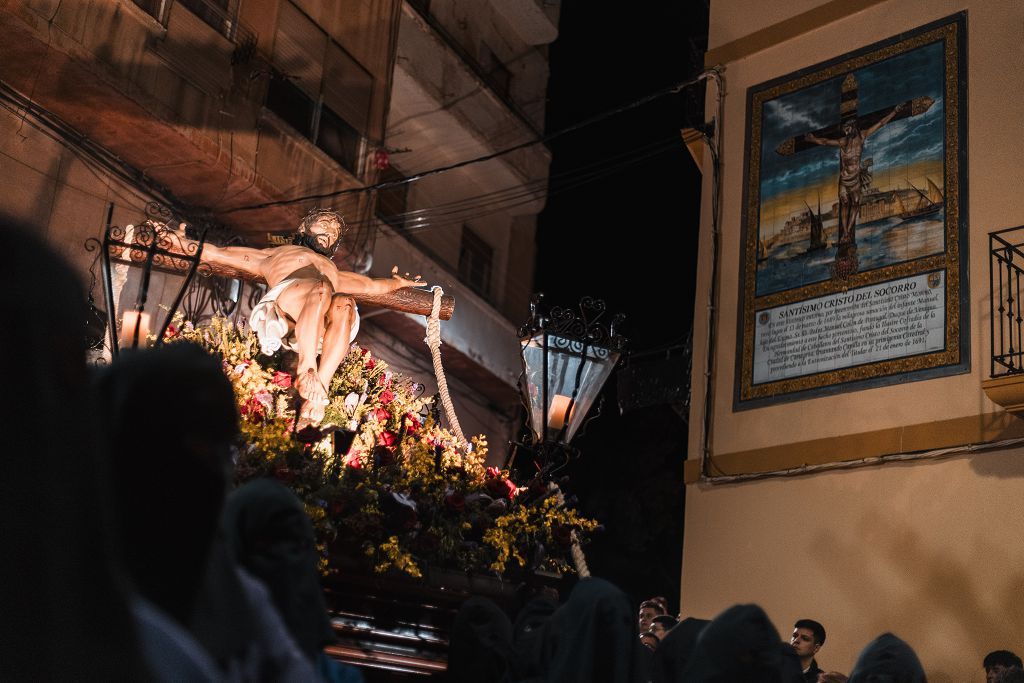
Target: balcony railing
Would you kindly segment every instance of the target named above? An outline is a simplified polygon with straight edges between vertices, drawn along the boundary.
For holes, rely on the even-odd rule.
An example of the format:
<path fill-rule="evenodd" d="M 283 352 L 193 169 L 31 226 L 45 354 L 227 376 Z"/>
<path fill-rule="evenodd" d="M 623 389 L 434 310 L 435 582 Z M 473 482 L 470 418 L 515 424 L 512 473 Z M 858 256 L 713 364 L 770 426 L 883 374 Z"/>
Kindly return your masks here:
<path fill-rule="evenodd" d="M 1024 304 L 1022 300 L 1022 274 L 1024 270 L 1024 225 L 990 233 L 990 272 L 991 378 L 1013 374 L 1024 373 Z"/>

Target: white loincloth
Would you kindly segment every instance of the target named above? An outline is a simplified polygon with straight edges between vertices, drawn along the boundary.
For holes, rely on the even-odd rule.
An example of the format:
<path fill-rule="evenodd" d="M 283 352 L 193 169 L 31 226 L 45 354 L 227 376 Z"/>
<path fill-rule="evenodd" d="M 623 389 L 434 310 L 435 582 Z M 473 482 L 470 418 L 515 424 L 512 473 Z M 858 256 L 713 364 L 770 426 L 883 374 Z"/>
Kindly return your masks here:
<path fill-rule="evenodd" d="M 263 355 L 272 355 L 281 348 L 292 349 L 292 345 L 286 338 L 289 332 L 289 320 L 279 308 L 276 303 L 278 297 L 299 278 L 289 278 L 282 281 L 267 292 L 256 306 L 252 309 L 249 320 L 250 327 L 257 333 Z M 354 305 L 355 318 L 350 333 L 349 344 L 353 342 L 359 330 L 360 322 L 358 307 Z M 318 343 L 318 353 L 322 348 L 322 337 Z"/>

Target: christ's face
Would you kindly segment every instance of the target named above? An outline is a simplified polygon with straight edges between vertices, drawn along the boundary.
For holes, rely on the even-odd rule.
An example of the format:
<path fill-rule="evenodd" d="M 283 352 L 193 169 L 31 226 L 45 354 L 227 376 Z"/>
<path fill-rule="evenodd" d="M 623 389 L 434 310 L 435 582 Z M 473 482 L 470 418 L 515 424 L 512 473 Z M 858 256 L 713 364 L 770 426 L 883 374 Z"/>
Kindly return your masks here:
<path fill-rule="evenodd" d="M 337 219 L 329 216 L 323 216 L 314 222 L 307 230 L 310 234 L 316 236 L 318 242 L 329 248 L 335 244 L 339 238 L 341 233 L 341 224 Z"/>
<path fill-rule="evenodd" d="M 845 137 L 850 137 L 854 136 L 857 132 L 857 126 L 852 122 L 848 122 L 843 125 L 842 130 Z"/>

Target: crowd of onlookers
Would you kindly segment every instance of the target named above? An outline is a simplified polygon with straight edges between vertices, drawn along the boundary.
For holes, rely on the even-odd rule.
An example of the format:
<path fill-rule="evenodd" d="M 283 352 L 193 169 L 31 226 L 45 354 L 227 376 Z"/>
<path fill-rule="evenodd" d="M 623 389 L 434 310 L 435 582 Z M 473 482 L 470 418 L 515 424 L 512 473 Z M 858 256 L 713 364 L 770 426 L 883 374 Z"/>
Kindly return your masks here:
<path fill-rule="evenodd" d="M 849 681 L 869 683 L 925 683 L 925 673 L 911 646 L 891 633 L 882 634 L 863 649 L 850 676 L 838 671 L 826 671 L 820 667 L 816 657 L 826 641 L 826 630 L 822 624 L 812 619 L 799 619 L 794 623 L 788 646 L 782 645 L 783 656 L 776 659 L 776 671 L 765 671 L 757 663 L 771 661 L 779 638 L 760 608 L 755 605 L 738 606 L 731 608 L 711 622 L 695 619 L 679 620 L 670 615 L 664 597 L 654 597 L 640 603 L 637 623 L 640 642 L 655 653 L 654 661 L 669 659 L 680 662 L 693 660 L 706 670 L 709 664 L 700 662 L 716 657 L 714 652 L 731 646 L 725 642 L 709 642 L 714 638 L 726 636 L 730 633 L 747 638 L 759 629 L 765 646 L 763 652 L 733 650 L 734 662 L 721 661 L 732 669 L 726 675 L 720 665 L 714 668 L 722 674 L 710 677 L 696 674 L 695 667 L 674 669 L 672 677 L 665 678 L 656 666 L 651 681 L 792 681 L 796 683 L 845 683 Z M 1020 657 L 1008 650 L 997 650 L 986 655 L 982 663 L 987 683 L 1024 683 L 1024 666 Z M 746 621 L 746 632 L 741 628 L 731 630 L 728 624 Z"/>
<path fill-rule="evenodd" d="M 890 632 L 880 635 L 864 647 L 848 675 L 819 666 L 817 658 L 827 639 L 824 625 L 811 619 L 798 619 L 788 641 L 783 640 L 763 609 L 753 604 L 735 605 L 711 620 L 672 617 L 663 598 L 646 599 L 635 612 L 623 592 L 599 578 L 579 580 L 563 605 L 543 594 L 529 602 L 513 621 L 493 603 L 476 597 L 464 605 L 456 622 L 449 662 L 450 681 L 462 683 L 925 683 L 926 674 L 912 646 Z M 1024 683 L 1024 668 L 1019 657 L 1007 650 L 991 652 L 982 661 L 987 683 Z"/>

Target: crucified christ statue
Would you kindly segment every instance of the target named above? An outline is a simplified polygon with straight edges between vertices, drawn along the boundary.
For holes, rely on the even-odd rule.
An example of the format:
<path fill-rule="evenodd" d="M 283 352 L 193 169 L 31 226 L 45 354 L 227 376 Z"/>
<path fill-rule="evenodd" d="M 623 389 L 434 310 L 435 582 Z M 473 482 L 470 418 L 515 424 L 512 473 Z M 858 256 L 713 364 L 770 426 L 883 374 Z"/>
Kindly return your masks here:
<path fill-rule="evenodd" d="M 839 148 L 839 169 L 838 192 L 839 213 L 838 220 L 838 245 L 855 244 L 855 230 L 864 182 L 861 158 L 865 140 L 870 136 L 892 120 L 907 107 L 903 102 L 895 106 L 884 116 L 865 130 L 860 130 L 856 118 L 850 118 L 842 122 L 840 137 L 832 138 L 820 137 L 813 132 L 805 133 L 805 140 L 816 145 L 832 146 Z"/>
<path fill-rule="evenodd" d="M 936 102 L 930 96 L 921 96 L 865 114 L 858 113 L 858 83 L 853 73 L 848 73 L 839 85 L 839 121 L 819 130 L 807 132 L 782 141 L 775 149 L 778 154 L 788 156 L 820 145 L 838 148 L 839 157 L 838 200 L 838 233 L 836 257 L 832 267 L 833 278 L 845 279 L 858 271 L 857 247 L 855 232 L 865 183 L 869 181 L 870 169 L 862 157 L 867 138 L 892 121 L 919 116 L 928 110 Z"/>
<path fill-rule="evenodd" d="M 323 418 L 331 379 L 348 352 L 359 326 L 358 310 L 351 295 L 368 294 L 385 294 L 401 288 L 423 286 L 418 276 L 412 279 L 399 276 L 395 267 L 390 278 L 372 278 L 339 269 L 331 259 L 346 226 L 340 215 L 330 210 L 314 210 L 304 218 L 293 244 L 262 249 L 236 246 L 220 247 L 208 244 L 203 247 L 201 259 L 211 265 L 228 267 L 249 275 L 266 279 L 269 290 L 251 313 L 250 325 L 257 334 L 264 354 L 271 355 L 283 346 L 297 351 L 298 361 L 294 385 L 302 400 L 297 425 L 299 430 L 308 425 L 318 425 Z"/>

